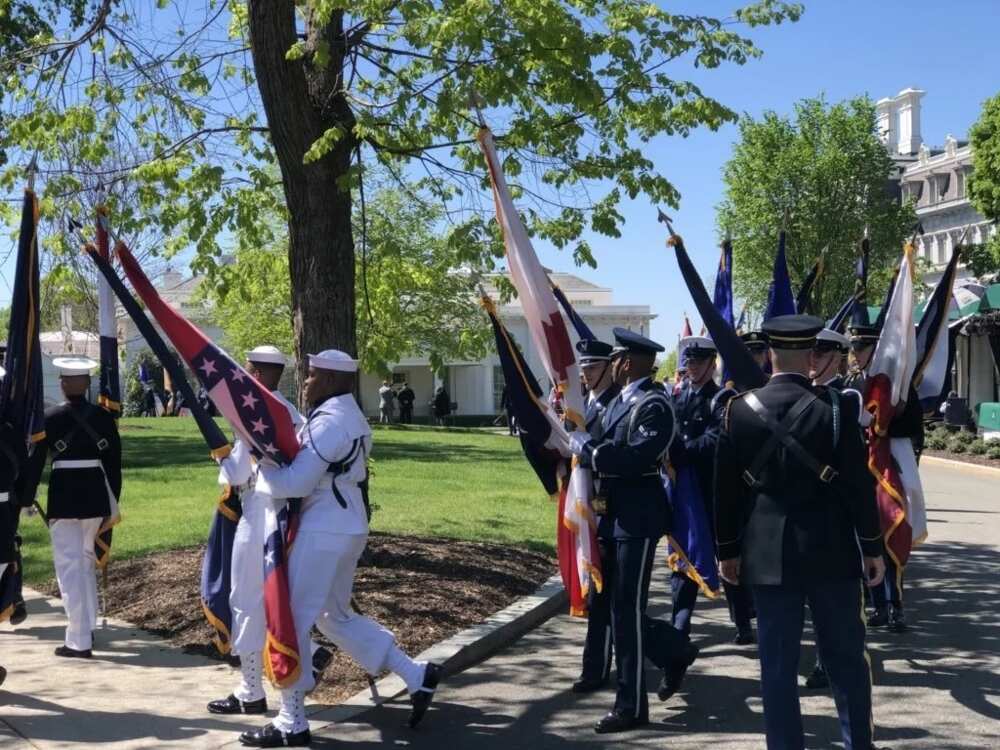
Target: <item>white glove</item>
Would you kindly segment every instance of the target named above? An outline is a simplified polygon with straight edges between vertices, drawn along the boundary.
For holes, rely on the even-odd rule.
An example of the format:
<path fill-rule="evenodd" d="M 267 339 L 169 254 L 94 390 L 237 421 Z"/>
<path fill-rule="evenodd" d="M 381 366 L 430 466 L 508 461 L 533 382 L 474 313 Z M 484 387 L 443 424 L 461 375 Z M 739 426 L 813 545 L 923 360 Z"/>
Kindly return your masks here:
<path fill-rule="evenodd" d="M 575 431 L 569 435 L 569 443 L 572 454 L 581 455 L 586 444 L 591 441 L 591 437 L 588 433 L 581 431 Z"/>

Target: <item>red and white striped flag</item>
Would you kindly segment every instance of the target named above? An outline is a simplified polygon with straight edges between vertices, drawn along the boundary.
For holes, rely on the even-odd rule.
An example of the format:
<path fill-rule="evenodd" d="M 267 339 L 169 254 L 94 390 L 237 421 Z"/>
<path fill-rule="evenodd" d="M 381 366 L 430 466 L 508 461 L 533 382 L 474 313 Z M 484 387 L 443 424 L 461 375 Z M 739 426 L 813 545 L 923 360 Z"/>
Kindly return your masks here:
<path fill-rule="evenodd" d="M 580 430 L 584 429 L 584 401 L 580 386 L 580 373 L 566 324 L 544 268 L 539 261 L 508 189 L 490 131 L 484 126 L 477 135 L 484 154 L 491 181 L 497 218 L 503 235 L 508 265 L 536 349 L 563 405 L 564 416 Z M 560 506 L 561 525 L 572 535 L 558 534 L 558 551 L 565 584 L 570 596 L 571 614 L 586 615 L 586 597 L 592 585 L 599 591 L 603 585 L 596 542 L 596 519 L 590 504 L 593 485 L 590 471 L 576 466 L 576 460 Z M 550 415 L 564 455 L 569 455 L 568 435 L 550 409 Z"/>

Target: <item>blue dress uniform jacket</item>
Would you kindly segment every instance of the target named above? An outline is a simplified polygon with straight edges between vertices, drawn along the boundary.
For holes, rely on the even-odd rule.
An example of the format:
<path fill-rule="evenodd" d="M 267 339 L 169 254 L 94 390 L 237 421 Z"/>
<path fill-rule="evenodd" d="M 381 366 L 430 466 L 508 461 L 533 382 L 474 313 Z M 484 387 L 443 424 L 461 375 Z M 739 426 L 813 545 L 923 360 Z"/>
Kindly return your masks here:
<path fill-rule="evenodd" d="M 812 391 L 817 397 L 798 420 L 792 434 L 821 465 L 829 465 L 838 475 L 832 482 L 825 482 L 787 451 L 779 447 L 760 471 L 752 488 L 743 477 L 772 433 L 747 403 L 745 393 L 731 401 L 720 437 L 715 470 L 715 519 L 720 560 L 742 557 L 742 582 L 773 585 L 843 579 L 860 579 L 862 572 L 858 542 L 866 556 L 879 556 L 883 549 L 874 485 L 867 467 L 867 456 L 858 423 L 858 401 L 837 395 L 840 414 L 839 441 L 834 445 L 833 391 L 825 387 L 812 387 L 803 376 L 775 375 L 767 385 L 753 393 L 779 423 L 805 392 Z"/>
<path fill-rule="evenodd" d="M 581 465 L 594 470 L 600 483 L 601 493 L 607 498 L 608 512 L 599 522 L 598 533 L 601 537 L 657 539 L 669 531 L 669 510 L 666 493 L 659 472 L 661 461 L 674 435 L 674 419 L 668 396 L 661 385 L 646 378 L 632 390 L 626 389 L 608 407 L 602 421 L 602 437 L 588 443 L 580 457 Z"/>
<path fill-rule="evenodd" d="M 693 387 L 684 388 L 674 399 L 673 405 L 677 426 L 677 434 L 670 447 L 670 462 L 675 467 L 690 466 L 694 468 L 709 513 L 711 504 L 714 461 L 723 409 L 717 403 L 716 397 L 721 390 L 714 381 L 710 380 L 696 391 Z"/>
<path fill-rule="evenodd" d="M 49 478 L 47 512 L 49 519 L 70 519 L 101 518 L 112 513 L 108 489 L 119 499 L 122 485 L 121 464 L 121 445 L 117 425 L 113 416 L 104 409 L 81 398 L 75 398 L 47 410 L 45 414 L 46 437 L 36 445 L 25 472 L 26 499 L 33 498 L 45 466 L 47 456 L 51 455 L 54 464 Z M 55 463 L 61 461 L 98 461 L 99 465 L 80 468 L 61 468 Z M 77 420 L 71 412 L 87 423 L 103 447 L 97 445 L 88 431 L 79 427 Z"/>

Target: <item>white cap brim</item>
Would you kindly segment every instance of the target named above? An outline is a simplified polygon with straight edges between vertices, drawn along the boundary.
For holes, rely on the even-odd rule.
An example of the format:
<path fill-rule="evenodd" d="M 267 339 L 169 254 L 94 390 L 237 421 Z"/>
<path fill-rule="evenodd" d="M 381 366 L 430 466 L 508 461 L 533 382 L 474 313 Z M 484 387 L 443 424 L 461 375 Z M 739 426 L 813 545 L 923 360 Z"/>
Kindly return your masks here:
<path fill-rule="evenodd" d="M 287 365 L 287 358 L 278 348 L 267 346 L 269 347 L 258 347 L 247 353 L 247 360 L 253 363 L 257 363 Z"/>
<path fill-rule="evenodd" d="M 342 372 L 357 372 L 358 368 L 358 360 L 349 357 L 346 353 L 335 350 L 327 350 L 317 354 L 309 354 L 309 364 L 311 368 Z"/>
<path fill-rule="evenodd" d="M 87 357 L 59 357 L 52 360 L 53 365 L 58 371 L 60 376 L 73 376 L 90 375 L 94 369 L 98 367 L 99 363 Z"/>

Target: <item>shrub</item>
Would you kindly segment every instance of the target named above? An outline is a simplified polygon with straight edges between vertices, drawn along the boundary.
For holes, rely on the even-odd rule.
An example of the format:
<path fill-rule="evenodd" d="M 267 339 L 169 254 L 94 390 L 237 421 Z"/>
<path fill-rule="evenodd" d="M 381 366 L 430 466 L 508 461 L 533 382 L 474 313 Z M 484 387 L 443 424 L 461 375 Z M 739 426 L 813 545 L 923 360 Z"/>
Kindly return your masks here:
<path fill-rule="evenodd" d="M 926 448 L 933 450 L 946 450 L 948 446 L 948 441 L 943 437 L 935 435 L 930 437 L 926 440 Z"/>
<path fill-rule="evenodd" d="M 958 442 L 966 446 L 967 446 L 976 441 L 977 437 L 975 433 L 963 430 L 954 436 L 953 441 Z"/>
<path fill-rule="evenodd" d="M 949 450 L 956 454 L 963 454 L 967 452 L 968 448 L 967 444 L 963 441 L 953 440 L 949 445 Z"/>
<path fill-rule="evenodd" d="M 994 460 L 1000 460 L 1000 446 L 993 446 L 988 448 L 987 453 L 987 457 Z"/>
<path fill-rule="evenodd" d="M 987 445 L 982 439 L 978 439 L 968 445 L 969 452 L 975 455 L 984 455 L 987 451 Z"/>

